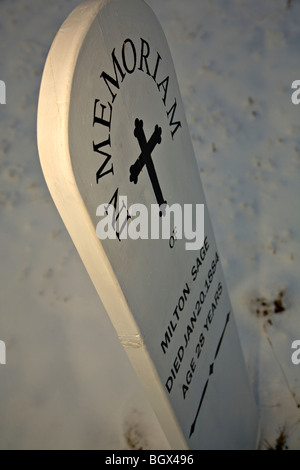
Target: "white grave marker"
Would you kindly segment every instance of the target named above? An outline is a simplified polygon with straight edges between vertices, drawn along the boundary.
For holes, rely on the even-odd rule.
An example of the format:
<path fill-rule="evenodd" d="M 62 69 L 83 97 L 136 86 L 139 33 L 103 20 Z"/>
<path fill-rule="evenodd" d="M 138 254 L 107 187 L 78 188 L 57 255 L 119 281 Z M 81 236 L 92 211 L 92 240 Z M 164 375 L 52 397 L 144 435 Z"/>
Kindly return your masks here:
<path fill-rule="evenodd" d="M 226 449 L 255 448 L 258 424 L 257 412 L 249 384 L 219 257 L 207 210 L 172 60 L 164 34 L 151 9 L 141 0 L 91 0 L 83 3 L 74 10 L 59 30 L 48 56 L 41 85 L 38 114 L 38 145 L 43 172 L 54 201 L 110 317 L 119 337 L 143 385 L 173 449 Z M 131 222 L 138 233 L 138 219 L 131 216 L 128 207 L 134 204 L 143 205 L 151 214 L 151 206 L 165 203 L 183 208 L 204 204 L 204 242 L 200 250 L 186 249 L 186 238 L 178 236 L 178 219 L 172 222 L 170 239 L 151 237 L 150 228 L 148 239 L 121 237 Z M 97 206 L 111 204 L 115 209 L 116 220 L 108 219 L 107 230 L 118 235 L 113 239 L 99 239 L 95 230 L 102 219 Z M 166 216 L 161 205 L 160 221 Z"/>

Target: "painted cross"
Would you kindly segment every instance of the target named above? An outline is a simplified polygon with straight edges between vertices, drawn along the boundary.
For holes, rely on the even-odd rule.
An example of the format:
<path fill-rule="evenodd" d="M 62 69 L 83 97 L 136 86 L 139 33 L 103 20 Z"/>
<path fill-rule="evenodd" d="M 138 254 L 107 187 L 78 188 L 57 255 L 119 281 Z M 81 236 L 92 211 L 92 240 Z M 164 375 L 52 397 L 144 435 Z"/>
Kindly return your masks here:
<path fill-rule="evenodd" d="M 160 186 L 155 168 L 152 159 L 151 154 L 154 149 L 156 145 L 161 143 L 161 136 L 162 130 L 157 124 L 153 133 L 148 142 L 147 143 L 143 127 L 143 121 L 136 118 L 135 125 L 134 134 L 138 141 L 140 146 L 141 151 L 140 155 L 136 161 L 130 168 L 130 181 L 136 184 L 140 173 L 145 165 L 146 165 L 148 172 L 153 188 L 154 192 L 156 196 L 157 202 L 161 208 L 160 216 L 164 213 L 162 206 L 167 203 L 164 199 Z"/>

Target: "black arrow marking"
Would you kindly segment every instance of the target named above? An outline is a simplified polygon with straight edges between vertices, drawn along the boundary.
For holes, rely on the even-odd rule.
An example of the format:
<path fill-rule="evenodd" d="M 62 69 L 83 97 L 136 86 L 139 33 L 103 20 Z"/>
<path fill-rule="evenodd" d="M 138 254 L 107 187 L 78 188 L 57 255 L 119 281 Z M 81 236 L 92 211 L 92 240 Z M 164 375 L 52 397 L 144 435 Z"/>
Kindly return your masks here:
<path fill-rule="evenodd" d="M 230 316 L 230 311 L 227 315 L 226 320 L 226 322 L 220 339 L 217 347 L 216 353 L 214 359 L 216 360 L 218 354 L 222 343 L 227 326 L 229 322 Z"/>
<path fill-rule="evenodd" d="M 203 401 L 205 396 L 209 380 L 208 378 L 207 380 L 202 393 L 201 398 L 197 411 L 194 421 L 191 427 L 190 432 L 189 438 L 191 438 L 192 434 L 194 433 L 197 420 L 202 404 Z"/>
<path fill-rule="evenodd" d="M 214 361 L 210 366 L 209 367 L 209 376 L 205 384 L 198 407 L 194 420 L 191 426 L 189 437 L 190 439 L 193 434 L 194 433 L 197 421 L 200 411 L 207 389 L 209 381 L 210 376 L 213 375 L 214 371 Z M 218 355 L 225 333 L 227 327 L 230 319 L 230 312 L 226 315 L 226 320 L 224 328 L 221 336 L 217 346 L 216 352 L 214 358 L 214 360 L 215 361 Z"/>

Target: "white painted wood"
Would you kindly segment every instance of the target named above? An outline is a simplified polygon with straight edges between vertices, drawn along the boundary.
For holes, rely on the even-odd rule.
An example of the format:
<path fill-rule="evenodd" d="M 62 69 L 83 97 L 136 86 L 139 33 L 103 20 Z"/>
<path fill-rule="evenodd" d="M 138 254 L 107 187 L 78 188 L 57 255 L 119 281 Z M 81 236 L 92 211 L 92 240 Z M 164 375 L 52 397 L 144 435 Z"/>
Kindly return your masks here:
<path fill-rule="evenodd" d="M 74 10 L 59 30 L 48 55 L 41 86 L 38 113 L 38 144 L 41 164 L 51 195 L 109 315 L 119 337 L 145 389 L 173 449 L 206 449 L 255 448 L 258 424 L 257 411 L 249 384 L 230 303 L 201 184 L 172 60 L 162 29 L 150 8 L 141 0 L 91 0 L 83 3 Z M 113 201 L 114 196 L 127 196 L 128 204 L 141 203 L 150 208 L 158 199 L 146 168 L 139 172 L 137 184 L 130 180 L 130 169 L 141 153 L 141 145 L 133 130 L 139 125 L 137 120 L 143 120 L 144 139 L 148 143 L 157 125 L 161 130 L 161 142 L 157 142 L 150 153 L 163 198 L 170 204 L 205 204 L 205 243 L 201 251 L 186 250 L 184 239 L 176 241 L 172 249 L 168 240 L 99 240 L 95 231 L 100 218 L 95 213 L 98 206 Z"/>

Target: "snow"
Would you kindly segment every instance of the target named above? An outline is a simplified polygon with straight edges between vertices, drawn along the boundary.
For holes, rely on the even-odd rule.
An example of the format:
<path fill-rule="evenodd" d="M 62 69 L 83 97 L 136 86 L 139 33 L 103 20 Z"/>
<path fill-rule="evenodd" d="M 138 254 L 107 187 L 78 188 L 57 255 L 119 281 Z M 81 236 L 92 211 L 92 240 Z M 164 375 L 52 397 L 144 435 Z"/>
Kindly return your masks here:
<path fill-rule="evenodd" d="M 300 5 L 297 1 L 205 0 L 147 0 L 164 28 L 173 57 L 202 181 L 205 191 L 250 378 L 259 409 L 261 422 L 261 450 L 274 445 L 283 430 L 288 449 L 300 449 L 300 394 L 299 367 L 291 362 L 293 340 L 300 339 L 299 305 L 300 215 L 298 202 L 300 194 L 300 108 L 291 103 L 292 81 L 299 79 Z M 36 114 L 40 80 L 47 53 L 57 31 L 66 17 L 79 2 L 74 0 L 56 0 L 49 2 L 38 0 L 2 0 L 0 4 L 0 79 L 6 83 L 6 105 L 0 105 L 0 217 L 1 269 L 0 300 L 1 304 L 0 339 L 6 343 L 7 365 L 0 365 L 0 449 L 163 449 L 169 446 L 117 338 L 112 326 L 50 197 L 40 167 L 36 142 Z"/>

